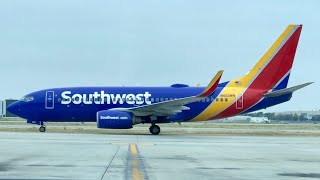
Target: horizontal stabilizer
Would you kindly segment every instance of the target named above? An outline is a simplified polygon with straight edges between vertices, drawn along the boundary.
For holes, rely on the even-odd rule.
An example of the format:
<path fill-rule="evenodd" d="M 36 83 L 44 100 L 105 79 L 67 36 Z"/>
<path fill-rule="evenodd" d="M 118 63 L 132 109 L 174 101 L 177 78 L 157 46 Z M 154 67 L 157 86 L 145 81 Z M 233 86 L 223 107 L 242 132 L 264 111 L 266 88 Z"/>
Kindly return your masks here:
<path fill-rule="evenodd" d="M 264 93 L 264 97 L 276 97 L 292 93 L 295 91 L 305 87 L 313 83 L 314 82 L 310 82 L 306 83 L 299 85 L 288 88 L 283 89 L 271 92 L 269 92 L 265 94 Z"/>

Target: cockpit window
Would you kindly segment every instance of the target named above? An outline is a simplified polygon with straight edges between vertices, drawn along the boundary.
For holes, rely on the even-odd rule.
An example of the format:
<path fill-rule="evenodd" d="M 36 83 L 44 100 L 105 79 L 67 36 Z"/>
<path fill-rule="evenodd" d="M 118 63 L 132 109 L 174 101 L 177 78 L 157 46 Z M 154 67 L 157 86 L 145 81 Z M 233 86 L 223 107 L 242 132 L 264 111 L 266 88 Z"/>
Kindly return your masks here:
<path fill-rule="evenodd" d="M 25 96 L 21 98 L 21 101 L 28 102 L 35 100 L 34 99 L 34 97 L 32 96 Z"/>

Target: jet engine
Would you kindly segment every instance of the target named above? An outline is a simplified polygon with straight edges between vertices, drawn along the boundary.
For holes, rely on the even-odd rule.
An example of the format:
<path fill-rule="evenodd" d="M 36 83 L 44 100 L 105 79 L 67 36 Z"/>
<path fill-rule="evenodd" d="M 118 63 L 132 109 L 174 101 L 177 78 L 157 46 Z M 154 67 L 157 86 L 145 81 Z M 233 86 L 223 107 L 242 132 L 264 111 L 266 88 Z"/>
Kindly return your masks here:
<path fill-rule="evenodd" d="M 105 110 L 101 111 L 98 111 L 97 114 L 97 126 L 98 128 L 109 129 L 128 129 L 132 128 L 133 125 L 141 123 L 141 118 L 135 116 L 131 114 L 133 113 L 119 111 L 115 110 Z"/>

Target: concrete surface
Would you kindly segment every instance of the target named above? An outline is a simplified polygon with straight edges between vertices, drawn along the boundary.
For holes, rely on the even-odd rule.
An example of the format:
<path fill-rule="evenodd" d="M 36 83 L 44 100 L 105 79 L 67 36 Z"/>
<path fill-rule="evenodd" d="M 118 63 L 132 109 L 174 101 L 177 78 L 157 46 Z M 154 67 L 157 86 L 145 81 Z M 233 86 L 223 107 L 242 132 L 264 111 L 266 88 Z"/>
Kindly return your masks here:
<path fill-rule="evenodd" d="M 88 134 L 40 133 L 24 133 L 0 132 L 0 179 L 103 179 L 193 179 L 302 179 L 320 179 L 320 139 L 316 137 L 290 137 L 224 136 L 169 135 L 124 135 Z"/>
<path fill-rule="evenodd" d="M 176 123 L 174 124 L 159 124 L 161 128 L 161 134 L 184 134 L 192 134 L 199 135 L 197 134 L 216 135 L 250 135 L 257 136 L 255 135 L 266 136 L 312 136 L 316 136 L 320 137 L 320 125 L 316 124 L 288 124 L 290 125 L 282 124 L 255 124 L 217 123 L 210 123 L 206 124 L 202 122 L 203 123 L 183 123 L 180 125 Z M 96 127 L 96 123 L 46 123 L 47 128 L 47 132 L 52 133 L 50 132 L 71 133 L 98 134 L 145 134 L 149 134 L 149 124 L 142 124 L 136 125 L 131 129 L 126 129 L 122 130 L 116 129 L 99 129 Z M 23 121 L 7 122 L 0 121 L 0 131 L 13 132 L 38 132 L 39 126 L 37 125 L 28 124 Z"/>

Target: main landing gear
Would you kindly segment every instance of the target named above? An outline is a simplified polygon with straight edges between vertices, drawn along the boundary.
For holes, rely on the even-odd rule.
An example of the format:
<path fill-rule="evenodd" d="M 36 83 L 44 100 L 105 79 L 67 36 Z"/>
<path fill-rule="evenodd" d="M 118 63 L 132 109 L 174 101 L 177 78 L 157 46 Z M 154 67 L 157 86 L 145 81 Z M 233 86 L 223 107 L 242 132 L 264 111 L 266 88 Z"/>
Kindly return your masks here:
<path fill-rule="evenodd" d="M 154 135 L 158 135 L 159 134 L 161 130 L 159 126 L 154 124 L 152 124 L 149 129 L 150 133 Z"/>

